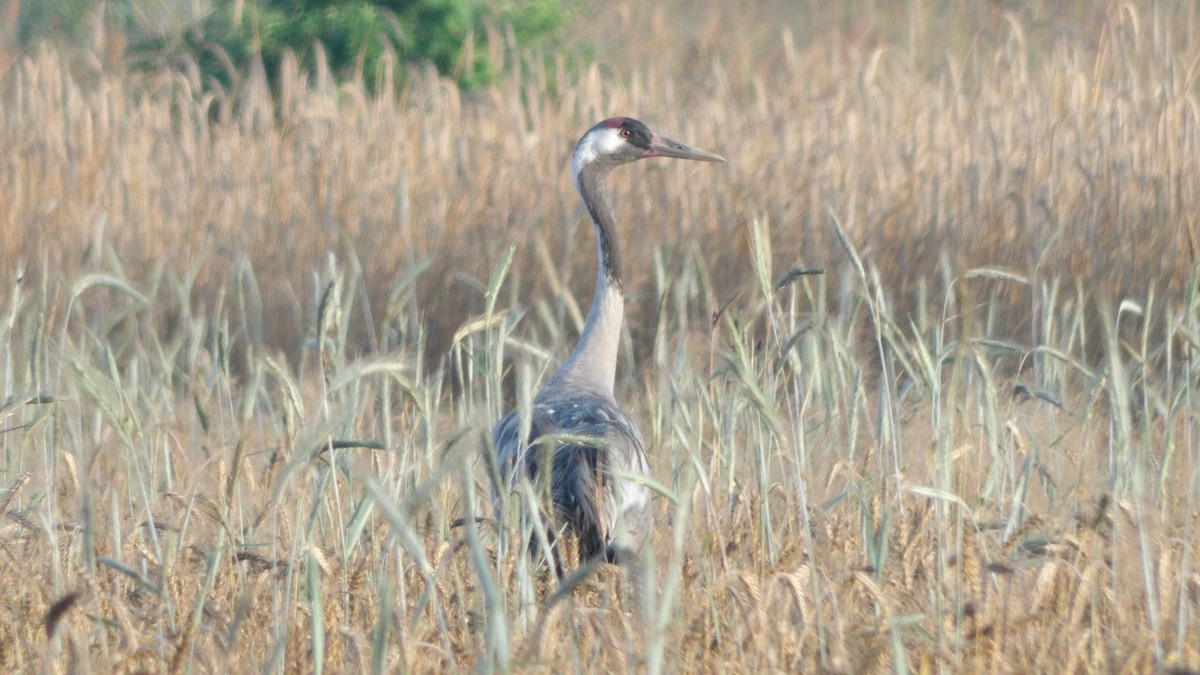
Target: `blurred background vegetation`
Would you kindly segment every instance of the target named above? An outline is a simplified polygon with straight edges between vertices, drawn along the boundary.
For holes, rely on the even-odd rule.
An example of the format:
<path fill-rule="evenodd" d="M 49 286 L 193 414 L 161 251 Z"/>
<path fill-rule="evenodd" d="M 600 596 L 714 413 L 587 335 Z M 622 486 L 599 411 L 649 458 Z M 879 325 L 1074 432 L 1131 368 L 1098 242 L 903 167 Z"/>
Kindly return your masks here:
<path fill-rule="evenodd" d="M 196 65 L 205 83 L 226 87 L 251 65 L 260 62 L 269 78 L 275 78 L 285 53 L 296 53 L 310 69 L 317 67 L 316 50 L 321 49 L 329 68 L 339 77 L 361 73 L 367 82 L 377 82 L 387 58 L 407 64 L 431 63 L 440 74 L 471 90 L 489 84 L 498 75 L 487 56 L 490 41 L 501 40 L 530 47 L 551 46 L 559 36 L 570 5 L 569 0 L 507 0 L 499 3 L 476 0 L 214 0 L 191 2 L 176 0 L 7 0 L 4 14 L 7 31 L 2 37 L 8 52 L 26 52 L 42 41 L 82 54 L 101 52 L 110 66 L 121 60 L 139 68 Z"/>
<path fill-rule="evenodd" d="M 979 267 L 1001 268 L 1035 286 L 1060 283 L 1084 301 L 1174 301 L 1189 292 L 1200 245 L 1196 145 L 1199 45 L 1194 4 L 992 0 L 817 1 L 623 0 L 593 5 L 570 0 L 344 0 L 0 0 L 0 156 L 9 160 L 0 188 L 0 276 L 64 278 L 118 263 L 134 284 L 164 275 L 194 278 L 191 302 L 210 303 L 243 263 L 261 279 L 262 327 L 231 332 L 231 342 L 280 349 L 299 360 L 314 327 L 313 273 L 333 256 L 359 259 L 364 315 L 351 338 L 366 353 L 387 343 L 389 297 L 411 274 L 422 309 L 405 331 L 428 331 L 427 358 L 441 358 L 462 324 L 485 309 L 480 288 L 513 245 L 523 287 L 513 284 L 511 306 L 590 298 L 594 253 L 567 168 L 579 132 L 606 116 L 625 114 L 732 159 L 721 171 L 694 172 L 660 163 L 637 171 L 645 190 L 619 185 L 629 260 L 627 319 L 635 345 L 644 345 L 657 313 L 653 275 L 673 276 L 692 254 L 721 270 L 711 282 L 718 306 L 752 282 L 749 222 L 770 223 L 775 267 L 824 266 L 830 297 L 839 297 L 853 272 L 831 224 L 836 219 L 879 271 L 882 288 L 902 316 L 963 287 L 960 276 Z M 972 291 L 1001 296 L 1004 336 L 1038 341 L 1037 305 L 1020 292 L 976 282 Z"/>

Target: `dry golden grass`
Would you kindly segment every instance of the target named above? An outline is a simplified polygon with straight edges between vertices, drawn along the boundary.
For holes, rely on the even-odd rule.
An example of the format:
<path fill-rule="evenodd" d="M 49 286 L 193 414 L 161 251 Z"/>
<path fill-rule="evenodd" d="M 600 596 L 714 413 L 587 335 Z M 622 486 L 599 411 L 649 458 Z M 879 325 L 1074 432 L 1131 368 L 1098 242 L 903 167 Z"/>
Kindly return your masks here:
<path fill-rule="evenodd" d="M 747 282 L 746 224 L 755 216 L 773 223 L 777 265 L 805 264 L 848 270 L 828 222 L 835 216 L 874 263 L 901 313 L 917 304 L 921 283 L 937 298 L 954 276 L 976 266 L 1007 267 L 1035 280 L 1058 279 L 1116 297 L 1144 298 L 1151 288 L 1176 299 L 1185 289 L 1200 243 L 1196 205 L 1200 157 L 1196 112 L 1197 42 L 1185 29 L 1195 17 L 1187 5 L 1165 16 L 1121 6 L 1073 29 L 1028 28 L 998 11 L 966 12 L 946 51 L 925 55 L 941 37 L 934 22 L 910 47 L 889 44 L 877 26 L 908 14 L 867 15 L 841 33 L 836 15 L 825 33 L 801 43 L 789 25 L 746 18 L 716 2 L 713 19 L 683 32 L 662 8 L 600 23 L 607 34 L 625 36 L 631 67 L 529 67 L 526 76 L 466 98 L 451 86 L 420 74 L 400 95 L 369 98 L 361 87 L 285 73 L 277 108 L 254 79 L 231 95 L 201 93 L 199 82 L 181 76 L 145 81 L 106 71 L 71 77 L 55 54 L 39 52 L 18 63 L 6 76 L 2 144 L 9 164 L 0 178 L 0 247 L 9 273 L 22 260 L 33 274 L 74 274 L 97 266 L 111 252 L 135 280 L 160 267 L 197 276 L 196 293 L 212 297 L 245 262 L 261 277 L 262 324 L 236 340 L 268 343 L 297 359 L 310 317 L 311 274 L 332 250 L 358 259 L 373 314 L 354 331 L 364 350 L 379 346 L 389 289 L 403 270 L 426 260 L 431 266 L 418 283 L 432 346 L 441 353 L 458 325 L 483 307 L 476 285 L 516 241 L 529 294 L 553 293 L 559 280 L 586 297 L 592 254 L 566 167 L 573 141 L 598 117 L 634 113 L 662 130 L 731 156 L 724 173 L 663 164 L 623 177 L 644 184 L 622 201 L 633 288 L 647 289 L 654 244 L 686 252 L 708 241 L 706 260 L 726 273 L 713 280 L 724 299 Z M 1032 327 L 1027 296 L 1010 298 L 1009 334 L 1026 336 Z M 630 307 L 635 335 L 648 324 L 656 308 L 639 294 Z M 539 264 L 540 251 L 571 264 L 549 271 Z"/>
<path fill-rule="evenodd" d="M 471 96 L 421 72 L 397 96 L 368 97 L 363 86 L 285 72 L 276 105 L 255 77 L 231 95 L 205 93 L 194 79 L 75 68 L 49 49 L 18 58 L 0 85 L 0 277 L 7 282 L 0 322 L 0 515 L 0 668 L 27 671 L 433 671 L 468 669 L 718 672 L 1136 672 L 1199 667 L 1200 301 L 1196 296 L 1200 201 L 1200 11 L 1192 5 L 978 4 L 937 14 L 924 2 L 833 8 L 616 3 L 595 18 L 598 66 L 527 64 L 523 76 Z M 631 271 L 630 334 L 618 385 L 652 447 L 659 524 L 639 581 L 606 566 L 561 597 L 530 559 L 504 547 L 489 525 L 454 521 L 491 512 L 480 454 L 489 424 L 523 399 L 575 338 L 595 256 L 566 169 L 578 133 L 607 114 L 635 114 L 663 132 L 730 157 L 728 170 L 648 163 L 623 172 L 618 190 Z M 826 267 L 826 275 L 776 284 L 796 265 Z"/>

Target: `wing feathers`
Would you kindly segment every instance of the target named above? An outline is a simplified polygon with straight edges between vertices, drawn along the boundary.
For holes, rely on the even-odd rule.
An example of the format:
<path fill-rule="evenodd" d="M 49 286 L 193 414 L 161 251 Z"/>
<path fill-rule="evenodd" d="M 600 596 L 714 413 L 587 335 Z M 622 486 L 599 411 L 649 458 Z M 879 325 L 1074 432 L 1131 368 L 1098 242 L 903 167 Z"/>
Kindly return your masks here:
<path fill-rule="evenodd" d="M 520 419 L 515 412 L 502 419 L 493 430 L 501 479 L 511 485 L 522 470 L 535 483 L 540 480 L 546 457 L 545 444 L 552 444 L 549 454 L 551 466 L 551 493 L 556 521 L 578 533 L 581 559 L 608 552 L 614 545 L 624 550 L 639 547 L 648 529 L 648 492 L 644 485 L 615 479 L 612 472 L 646 476 L 647 468 L 643 439 L 633 421 L 609 401 L 588 396 L 537 402 L 533 408 L 529 443 L 523 447 L 519 438 Z"/>

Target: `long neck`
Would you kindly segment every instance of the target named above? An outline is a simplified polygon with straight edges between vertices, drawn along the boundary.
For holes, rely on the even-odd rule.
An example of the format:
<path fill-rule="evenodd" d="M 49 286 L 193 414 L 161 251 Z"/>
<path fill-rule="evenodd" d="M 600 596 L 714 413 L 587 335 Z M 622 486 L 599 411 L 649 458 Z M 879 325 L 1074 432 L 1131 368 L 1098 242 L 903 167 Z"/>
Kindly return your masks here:
<path fill-rule="evenodd" d="M 597 243 L 598 259 L 595 295 L 578 344 L 560 369 L 547 385 L 547 389 L 567 385 L 611 398 L 613 393 L 618 348 L 623 316 L 623 291 L 620 254 L 616 237 L 615 219 L 607 185 L 608 167 L 586 164 L 576 172 L 577 186 L 593 222 Z"/>

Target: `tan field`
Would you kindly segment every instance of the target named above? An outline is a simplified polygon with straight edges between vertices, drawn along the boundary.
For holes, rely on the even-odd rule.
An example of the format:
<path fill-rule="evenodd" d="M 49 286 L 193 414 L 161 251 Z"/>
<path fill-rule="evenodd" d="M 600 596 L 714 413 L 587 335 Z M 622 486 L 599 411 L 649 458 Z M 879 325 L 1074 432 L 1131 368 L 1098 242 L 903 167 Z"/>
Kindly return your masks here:
<path fill-rule="evenodd" d="M 712 672 L 1198 672 L 1200 667 L 1200 6 L 1194 3 L 974 2 L 733 3 L 636 0 L 576 15 L 563 55 L 513 52 L 497 32 L 488 57 L 516 72 L 492 88 L 465 94 L 428 70 L 411 70 L 405 84 L 336 82 L 286 65 L 274 97 L 260 76 L 224 92 L 189 74 L 157 75 L 125 68 L 101 29 L 93 53 L 0 53 L 0 318 L 0 669 L 15 672 L 441 672 L 458 670 Z M 485 457 L 489 427 L 508 409 L 521 408 L 577 339 L 595 278 L 592 231 L 568 173 L 572 144 L 593 122 L 628 114 L 671 137 L 725 155 L 725 166 L 649 160 L 618 171 L 615 190 L 629 278 L 617 397 L 643 427 L 655 486 L 655 531 L 639 574 L 604 564 L 561 593 L 542 563 L 498 537 L 493 515 Z M 515 495 L 497 528 L 518 535 Z"/>

